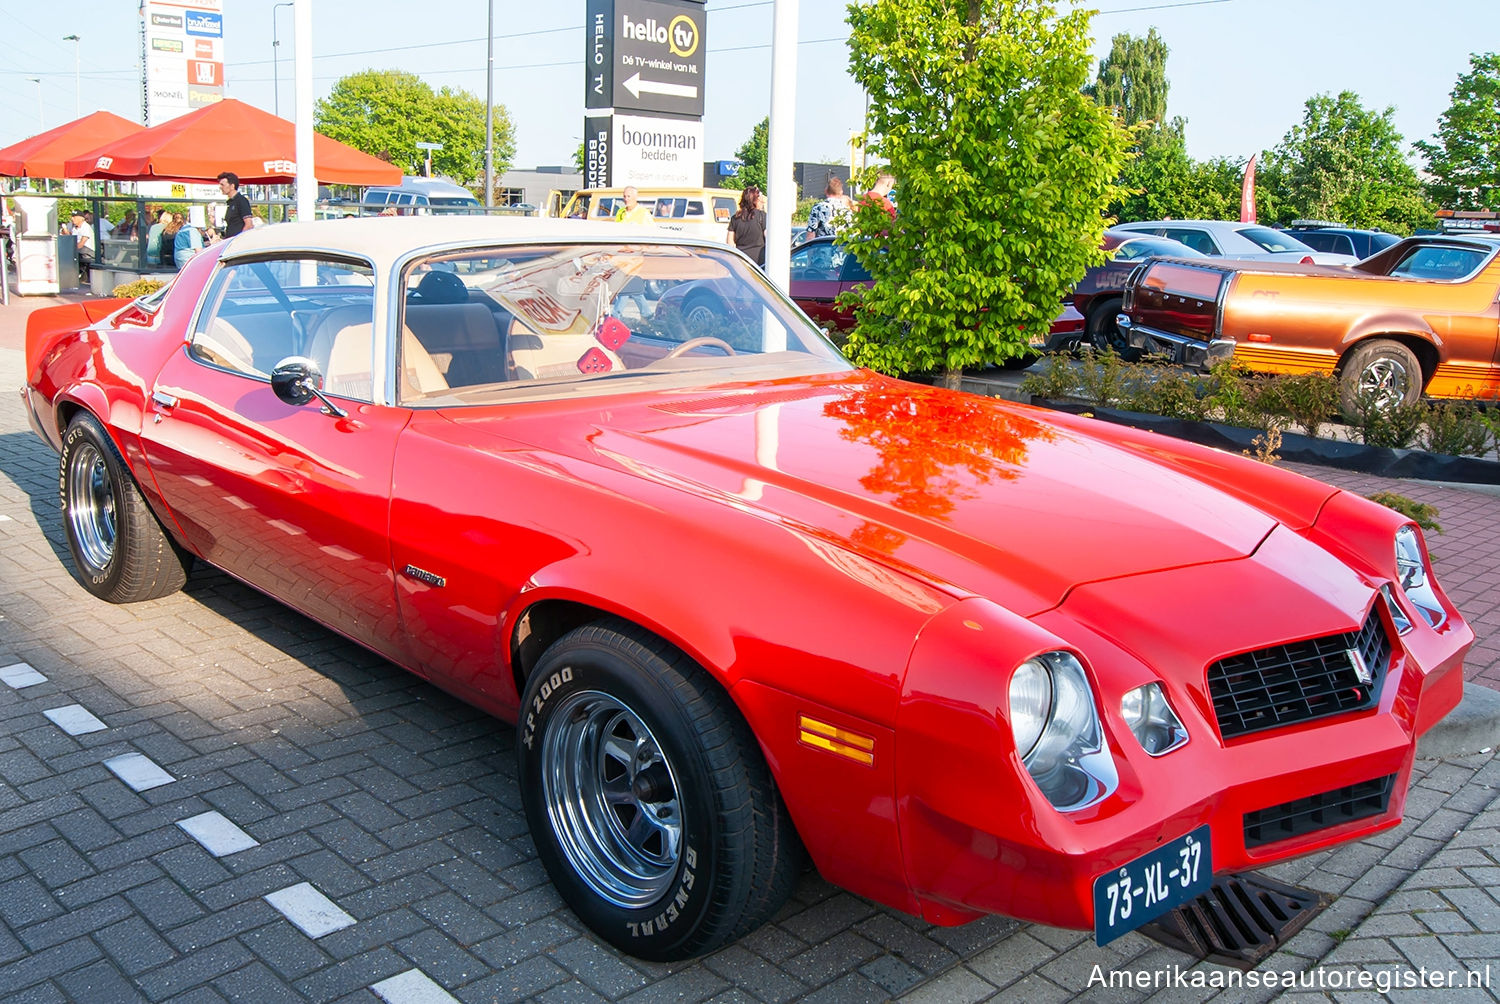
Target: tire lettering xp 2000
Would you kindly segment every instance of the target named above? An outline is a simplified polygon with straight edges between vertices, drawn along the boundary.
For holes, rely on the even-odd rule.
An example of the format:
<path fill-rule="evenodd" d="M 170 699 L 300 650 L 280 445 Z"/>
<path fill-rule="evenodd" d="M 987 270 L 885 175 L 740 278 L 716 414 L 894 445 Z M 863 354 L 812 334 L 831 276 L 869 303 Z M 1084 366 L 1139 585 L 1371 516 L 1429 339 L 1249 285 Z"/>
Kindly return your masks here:
<path fill-rule="evenodd" d="M 166 533 L 145 502 L 124 461 L 103 426 L 90 413 L 80 412 L 70 423 L 63 438 L 59 470 L 59 495 L 65 533 L 81 583 L 94 595 L 115 604 L 158 598 L 179 590 L 185 582 L 191 559 Z"/>
<path fill-rule="evenodd" d="M 591 929 L 624 952 L 658 962 L 691 958 L 726 944 L 765 922 L 786 899 L 799 869 L 800 845 L 755 738 L 722 688 L 681 652 L 626 622 L 609 620 L 578 627 L 547 649 L 529 678 L 522 700 L 518 752 L 522 797 L 538 853 L 564 900 Z"/>

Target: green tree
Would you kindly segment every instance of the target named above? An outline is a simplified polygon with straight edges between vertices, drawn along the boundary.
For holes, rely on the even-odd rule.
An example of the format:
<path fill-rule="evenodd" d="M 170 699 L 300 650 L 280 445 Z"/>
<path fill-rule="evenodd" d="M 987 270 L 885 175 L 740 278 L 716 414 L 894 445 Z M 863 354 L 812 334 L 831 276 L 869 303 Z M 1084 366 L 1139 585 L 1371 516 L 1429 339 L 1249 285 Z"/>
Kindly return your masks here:
<path fill-rule="evenodd" d="M 440 142 L 444 148 L 433 152 L 433 170 L 468 186 L 483 175 L 485 142 L 485 102 L 463 90 L 445 87 L 437 91 L 415 74 L 393 70 L 367 70 L 341 78 L 315 108 L 315 128 L 326 135 L 416 173 L 425 162 L 425 153 L 416 148 L 417 142 Z M 497 176 L 508 168 L 515 150 L 513 125 L 503 106 L 494 106 L 494 170 Z"/>
<path fill-rule="evenodd" d="M 1045 336 L 1063 298 L 1090 265 L 1102 260 L 1103 209 L 1114 199 L 1130 136 L 1113 114 L 1083 93 L 1089 70 L 1089 12 L 1076 10 L 1060 16 L 1051 0 L 875 0 L 848 5 L 851 71 L 870 97 L 871 148 L 899 179 L 900 213 L 893 218 L 875 200 L 863 200 L 845 239 L 874 277 L 873 286 L 845 295 L 858 320 L 847 347 L 856 360 L 886 372 L 942 371 L 944 385 L 957 388 L 963 369 L 1022 355 L 1031 336 Z"/>
<path fill-rule="evenodd" d="M 738 173 L 733 177 L 724 180 L 724 187 L 742 189 L 754 185 L 763 191 L 767 190 L 769 116 L 755 126 L 750 136 L 735 153 L 741 164 Z"/>
<path fill-rule="evenodd" d="M 581 174 L 585 173 L 586 169 L 586 148 L 585 143 L 581 141 L 573 154 L 573 163 L 576 171 Z"/>
<path fill-rule="evenodd" d="M 1116 108 L 1127 127 L 1148 122 L 1165 123 L 1169 85 L 1165 69 L 1166 60 L 1170 51 L 1153 26 L 1144 39 L 1124 33 L 1114 35 L 1110 53 L 1100 62 L 1096 81 L 1085 90 L 1101 104 Z"/>
<path fill-rule="evenodd" d="M 1441 116 L 1434 143 L 1418 142 L 1414 146 L 1424 155 L 1427 171 L 1431 177 L 1427 190 L 1432 200 L 1444 208 L 1472 210 L 1500 210 L 1500 53 L 1470 55 L 1470 71 L 1460 76 L 1451 95 L 1451 107 Z"/>
<path fill-rule="evenodd" d="M 1299 216 L 1335 220 L 1357 227 L 1378 227 L 1397 232 L 1407 232 L 1434 219 L 1434 208 L 1426 199 L 1414 168 L 1402 154 L 1404 140 L 1393 124 L 1394 107 L 1378 112 L 1364 108 L 1354 92 L 1345 91 L 1335 97 L 1324 93 L 1307 100 L 1303 122 L 1289 131 L 1267 158 L 1268 173 L 1284 185 L 1285 208 Z"/>

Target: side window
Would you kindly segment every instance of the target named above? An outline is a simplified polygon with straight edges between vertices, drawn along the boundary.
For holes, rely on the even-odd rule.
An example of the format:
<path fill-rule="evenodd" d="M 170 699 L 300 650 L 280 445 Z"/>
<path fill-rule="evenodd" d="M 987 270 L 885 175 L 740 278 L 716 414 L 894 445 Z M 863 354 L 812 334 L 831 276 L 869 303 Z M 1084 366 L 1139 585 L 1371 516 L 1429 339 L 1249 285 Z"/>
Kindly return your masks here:
<path fill-rule="evenodd" d="M 803 281 L 839 281 L 843 268 L 846 253 L 830 242 L 806 244 L 794 251 L 792 256 L 791 277 Z"/>
<path fill-rule="evenodd" d="M 229 264 L 219 271 L 193 333 L 188 353 L 198 361 L 258 379 L 266 379 L 278 363 L 291 356 L 311 357 L 324 374 L 324 389 L 330 394 L 370 401 L 373 396 L 373 270 L 365 265 L 306 257 Z"/>
<path fill-rule="evenodd" d="M 862 282 L 871 280 L 871 276 L 853 253 L 846 253 L 844 258 L 842 280 L 844 282 Z"/>
<path fill-rule="evenodd" d="M 1177 240 L 1195 250 L 1207 255 L 1220 255 L 1220 250 L 1210 235 L 1206 232 L 1201 230 L 1181 228 L 1165 228 L 1164 236 Z"/>
<path fill-rule="evenodd" d="M 736 209 L 736 203 L 734 199 L 726 197 L 714 197 L 712 201 L 715 223 L 728 223 Z"/>

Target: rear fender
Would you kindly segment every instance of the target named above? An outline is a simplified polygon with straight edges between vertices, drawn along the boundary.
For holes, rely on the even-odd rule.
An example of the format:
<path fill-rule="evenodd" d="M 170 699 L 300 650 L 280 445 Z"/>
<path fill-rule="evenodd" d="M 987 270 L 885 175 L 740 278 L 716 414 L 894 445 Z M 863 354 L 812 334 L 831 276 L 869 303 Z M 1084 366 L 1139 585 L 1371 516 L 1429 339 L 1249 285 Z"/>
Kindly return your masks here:
<path fill-rule="evenodd" d="M 40 376 L 39 368 L 50 355 L 61 339 L 105 319 L 131 301 L 122 297 L 48 307 L 34 311 L 28 316 L 25 340 L 25 358 L 27 379 L 33 381 Z"/>

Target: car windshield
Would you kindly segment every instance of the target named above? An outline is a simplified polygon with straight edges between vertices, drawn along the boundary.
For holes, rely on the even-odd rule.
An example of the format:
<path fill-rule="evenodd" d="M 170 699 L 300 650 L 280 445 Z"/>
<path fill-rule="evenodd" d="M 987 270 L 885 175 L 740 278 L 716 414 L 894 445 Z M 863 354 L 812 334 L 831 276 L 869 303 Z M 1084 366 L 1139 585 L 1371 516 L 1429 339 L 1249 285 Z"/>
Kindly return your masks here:
<path fill-rule="evenodd" d="M 477 388 L 501 394 L 528 385 L 568 385 L 622 376 L 701 370 L 715 370 L 715 379 L 735 379 L 734 371 L 788 365 L 800 372 L 846 370 L 849 366 L 826 339 L 768 285 L 762 275 L 726 249 L 648 244 L 603 244 L 470 249 L 417 259 L 406 273 L 402 400 L 472 398 Z"/>
<path fill-rule="evenodd" d="M 1236 233 L 1252 242 L 1266 252 L 1295 252 L 1310 253 L 1315 250 L 1301 241 L 1286 234 L 1265 227 L 1247 227 L 1238 229 Z"/>
<path fill-rule="evenodd" d="M 1167 257 L 1206 257 L 1202 253 L 1177 241 L 1171 239 L 1151 236 L 1152 237 L 1133 237 L 1119 245 L 1115 250 L 1114 257 L 1119 260 L 1130 261 L 1152 256 Z"/>

